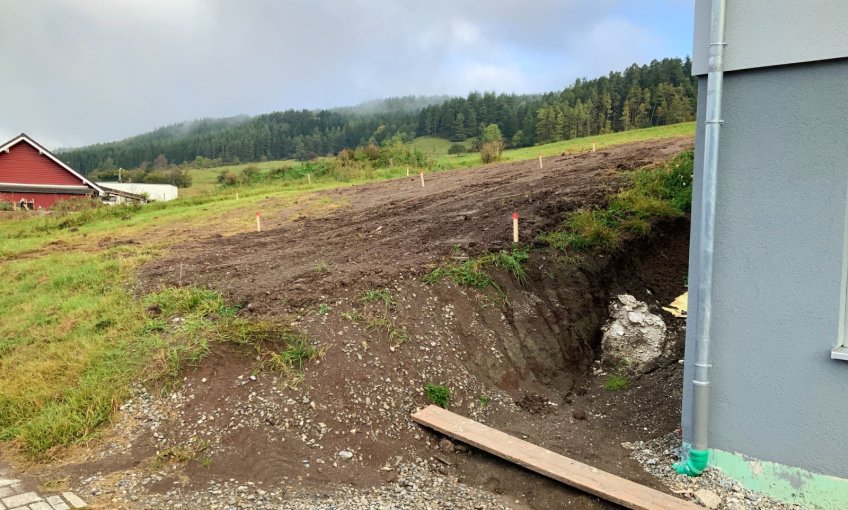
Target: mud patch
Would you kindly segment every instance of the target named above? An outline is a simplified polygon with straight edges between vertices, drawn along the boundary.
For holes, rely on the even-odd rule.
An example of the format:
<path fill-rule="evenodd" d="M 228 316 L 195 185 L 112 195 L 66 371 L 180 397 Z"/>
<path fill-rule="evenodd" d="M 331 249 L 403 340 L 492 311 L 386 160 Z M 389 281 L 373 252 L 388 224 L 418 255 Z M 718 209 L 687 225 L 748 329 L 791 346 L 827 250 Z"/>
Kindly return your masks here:
<path fill-rule="evenodd" d="M 531 414 L 546 415 L 553 413 L 555 404 L 551 402 L 544 396 L 534 393 L 525 394 L 521 399 L 515 401 L 515 403 L 518 407 Z"/>

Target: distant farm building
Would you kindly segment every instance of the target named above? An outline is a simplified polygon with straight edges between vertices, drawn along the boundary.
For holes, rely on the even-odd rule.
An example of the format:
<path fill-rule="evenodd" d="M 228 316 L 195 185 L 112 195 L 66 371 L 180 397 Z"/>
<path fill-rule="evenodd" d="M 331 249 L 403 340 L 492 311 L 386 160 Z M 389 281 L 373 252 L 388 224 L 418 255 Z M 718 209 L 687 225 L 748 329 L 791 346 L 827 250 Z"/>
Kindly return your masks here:
<path fill-rule="evenodd" d="M 178 190 L 177 186 L 166 184 L 125 183 L 115 182 L 97 182 L 96 184 L 102 188 L 110 192 L 118 192 L 144 197 L 149 201 L 169 201 L 178 198 Z M 119 194 L 115 193 L 115 200 L 104 200 L 112 203 L 122 203 L 118 200 Z"/>
<path fill-rule="evenodd" d="M 98 198 L 106 197 L 107 193 L 99 186 L 75 171 L 45 148 L 24 133 L 0 146 L 0 202 L 12 203 L 19 207 L 31 210 L 40 209 L 49 209 L 58 201 L 83 197 Z"/>

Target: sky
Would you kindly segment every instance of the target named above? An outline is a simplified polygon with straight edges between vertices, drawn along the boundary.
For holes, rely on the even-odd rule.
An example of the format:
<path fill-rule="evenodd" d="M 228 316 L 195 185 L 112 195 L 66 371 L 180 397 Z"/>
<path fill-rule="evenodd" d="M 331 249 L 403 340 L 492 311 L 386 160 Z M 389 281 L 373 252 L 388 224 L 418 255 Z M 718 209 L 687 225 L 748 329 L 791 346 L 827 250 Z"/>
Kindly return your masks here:
<path fill-rule="evenodd" d="M 192 119 L 352 105 L 372 99 L 408 95 L 465 95 L 472 91 L 532 93 L 560 90 L 582 77 L 591 78 L 664 57 L 684 57 L 692 54 L 693 0 L 245 0 L 0 0 L 0 97 L 5 98 L 0 113 L 0 144 L 23 131 L 50 148 L 69 147 L 121 139 L 165 125 Z"/>

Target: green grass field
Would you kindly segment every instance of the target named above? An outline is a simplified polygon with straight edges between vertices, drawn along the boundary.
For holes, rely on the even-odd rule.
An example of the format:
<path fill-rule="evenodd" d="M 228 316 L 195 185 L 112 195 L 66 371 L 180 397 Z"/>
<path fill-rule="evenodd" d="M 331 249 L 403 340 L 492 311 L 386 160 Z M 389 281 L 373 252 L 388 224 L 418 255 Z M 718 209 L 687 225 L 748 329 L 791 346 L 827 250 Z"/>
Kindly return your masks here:
<path fill-rule="evenodd" d="M 468 149 L 471 145 L 472 141 L 470 139 L 460 142 L 452 142 L 443 138 L 428 136 L 423 136 L 414 139 L 410 145 L 415 148 L 423 152 L 429 157 L 436 159 L 444 157 L 448 157 L 448 148 L 454 143 L 460 143 Z"/>
<path fill-rule="evenodd" d="M 81 212 L 45 215 L 11 213 L 0 216 L 0 425 L 0 441 L 10 442 L 29 458 L 42 458 L 57 449 L 90 438 L 128 395 L 132 383 L 172 377 L 176 366 L 199 355 L 197 345 L 174 345 L 175 335 L 145 314 L 145 304 L 152 296 L 137 296 L 132 289 L 139 266 L 198 232 L 205 236 L 250 231 L 254 228 L 255 211 L 275 212 L 298 204 L 309 214 L 326 214 L 340 205 L 313 196 L 315 191 L 404 176 L 405 168 L 378 169 L 341 181 L 325 177 L 308 185 L 304 178 L 235 188 L 218 188 L 215 179 L 224 168 L 239 172 L 248 164 L 194 171 L 195 184 L 176 201 L 133 207 L 103 207 Z M 693 123 L 567 141 L 506 152 L 504 160 L 534 159 L 540 153 L 548 155 L 587 150 L 594 141 L 599 148 L 632 141 L 694 134 Z M 450 141 L 427 138 L 415 141 L 426 146 L 435 143 L 439 170 L 480 165 L 478 154 L 457 157 L 445 155 Z M 264 170 L 292 164 L 289 160 L 255 164 Z"/>
<path fill-rule="evenodd" d="M 252 166 L 259 168 L 262 172 L 286 166 L 294 166 L 297 162 L 293 160 L 275 160 L 273 161 L 242 164 L 216 167 L 208 169 L 190 169 L 189 173 L 192 179 L 192 187 L 178 191 L 181 197 L 192 197 L 211 192 L 215 190 L 218 186 L 217 179 L 221 172 L 230 171 L 239 174 L 245 167 Z"/>
<path fill-rule="evenodd" d="M 664 126 L 579 138 L 530 147 L 503 151 L 501 162 L 528 160 L 537 158 L 540 154 L 544 157 L 591 150 L 592 143 L 596 143 L 596 149 L 616 145 L 643 140 L 667 138 L 681 136 L 694 136 L 695 130 L 695 122 L 690 122 Z M 476 153 L 460 155 L 447 155 L 446 148 L 444 154 L 435 158 L 438 166 L 443 169 L 466 168 L 481 165 L 480 155 Z M 450 142 L 443 140 L 449 147 Z"/>

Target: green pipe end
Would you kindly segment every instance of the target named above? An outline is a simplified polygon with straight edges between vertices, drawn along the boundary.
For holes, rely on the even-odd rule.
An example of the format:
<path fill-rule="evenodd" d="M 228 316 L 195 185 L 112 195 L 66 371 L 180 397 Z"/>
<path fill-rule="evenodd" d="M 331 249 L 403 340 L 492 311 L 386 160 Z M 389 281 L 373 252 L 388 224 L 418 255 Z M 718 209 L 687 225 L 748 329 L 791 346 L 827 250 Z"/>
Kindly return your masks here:
<path fill-rule="evenodd" d="M 707 466 L 709 457 L 709 450 L 700 450 L 690 449 L 689 453 L 689 457 L 685 462 L 683 461 L 678 462 L 673 465 L 673 469 L 679 474 L 683 474 L 694 477 L 701 475 Z"/>

